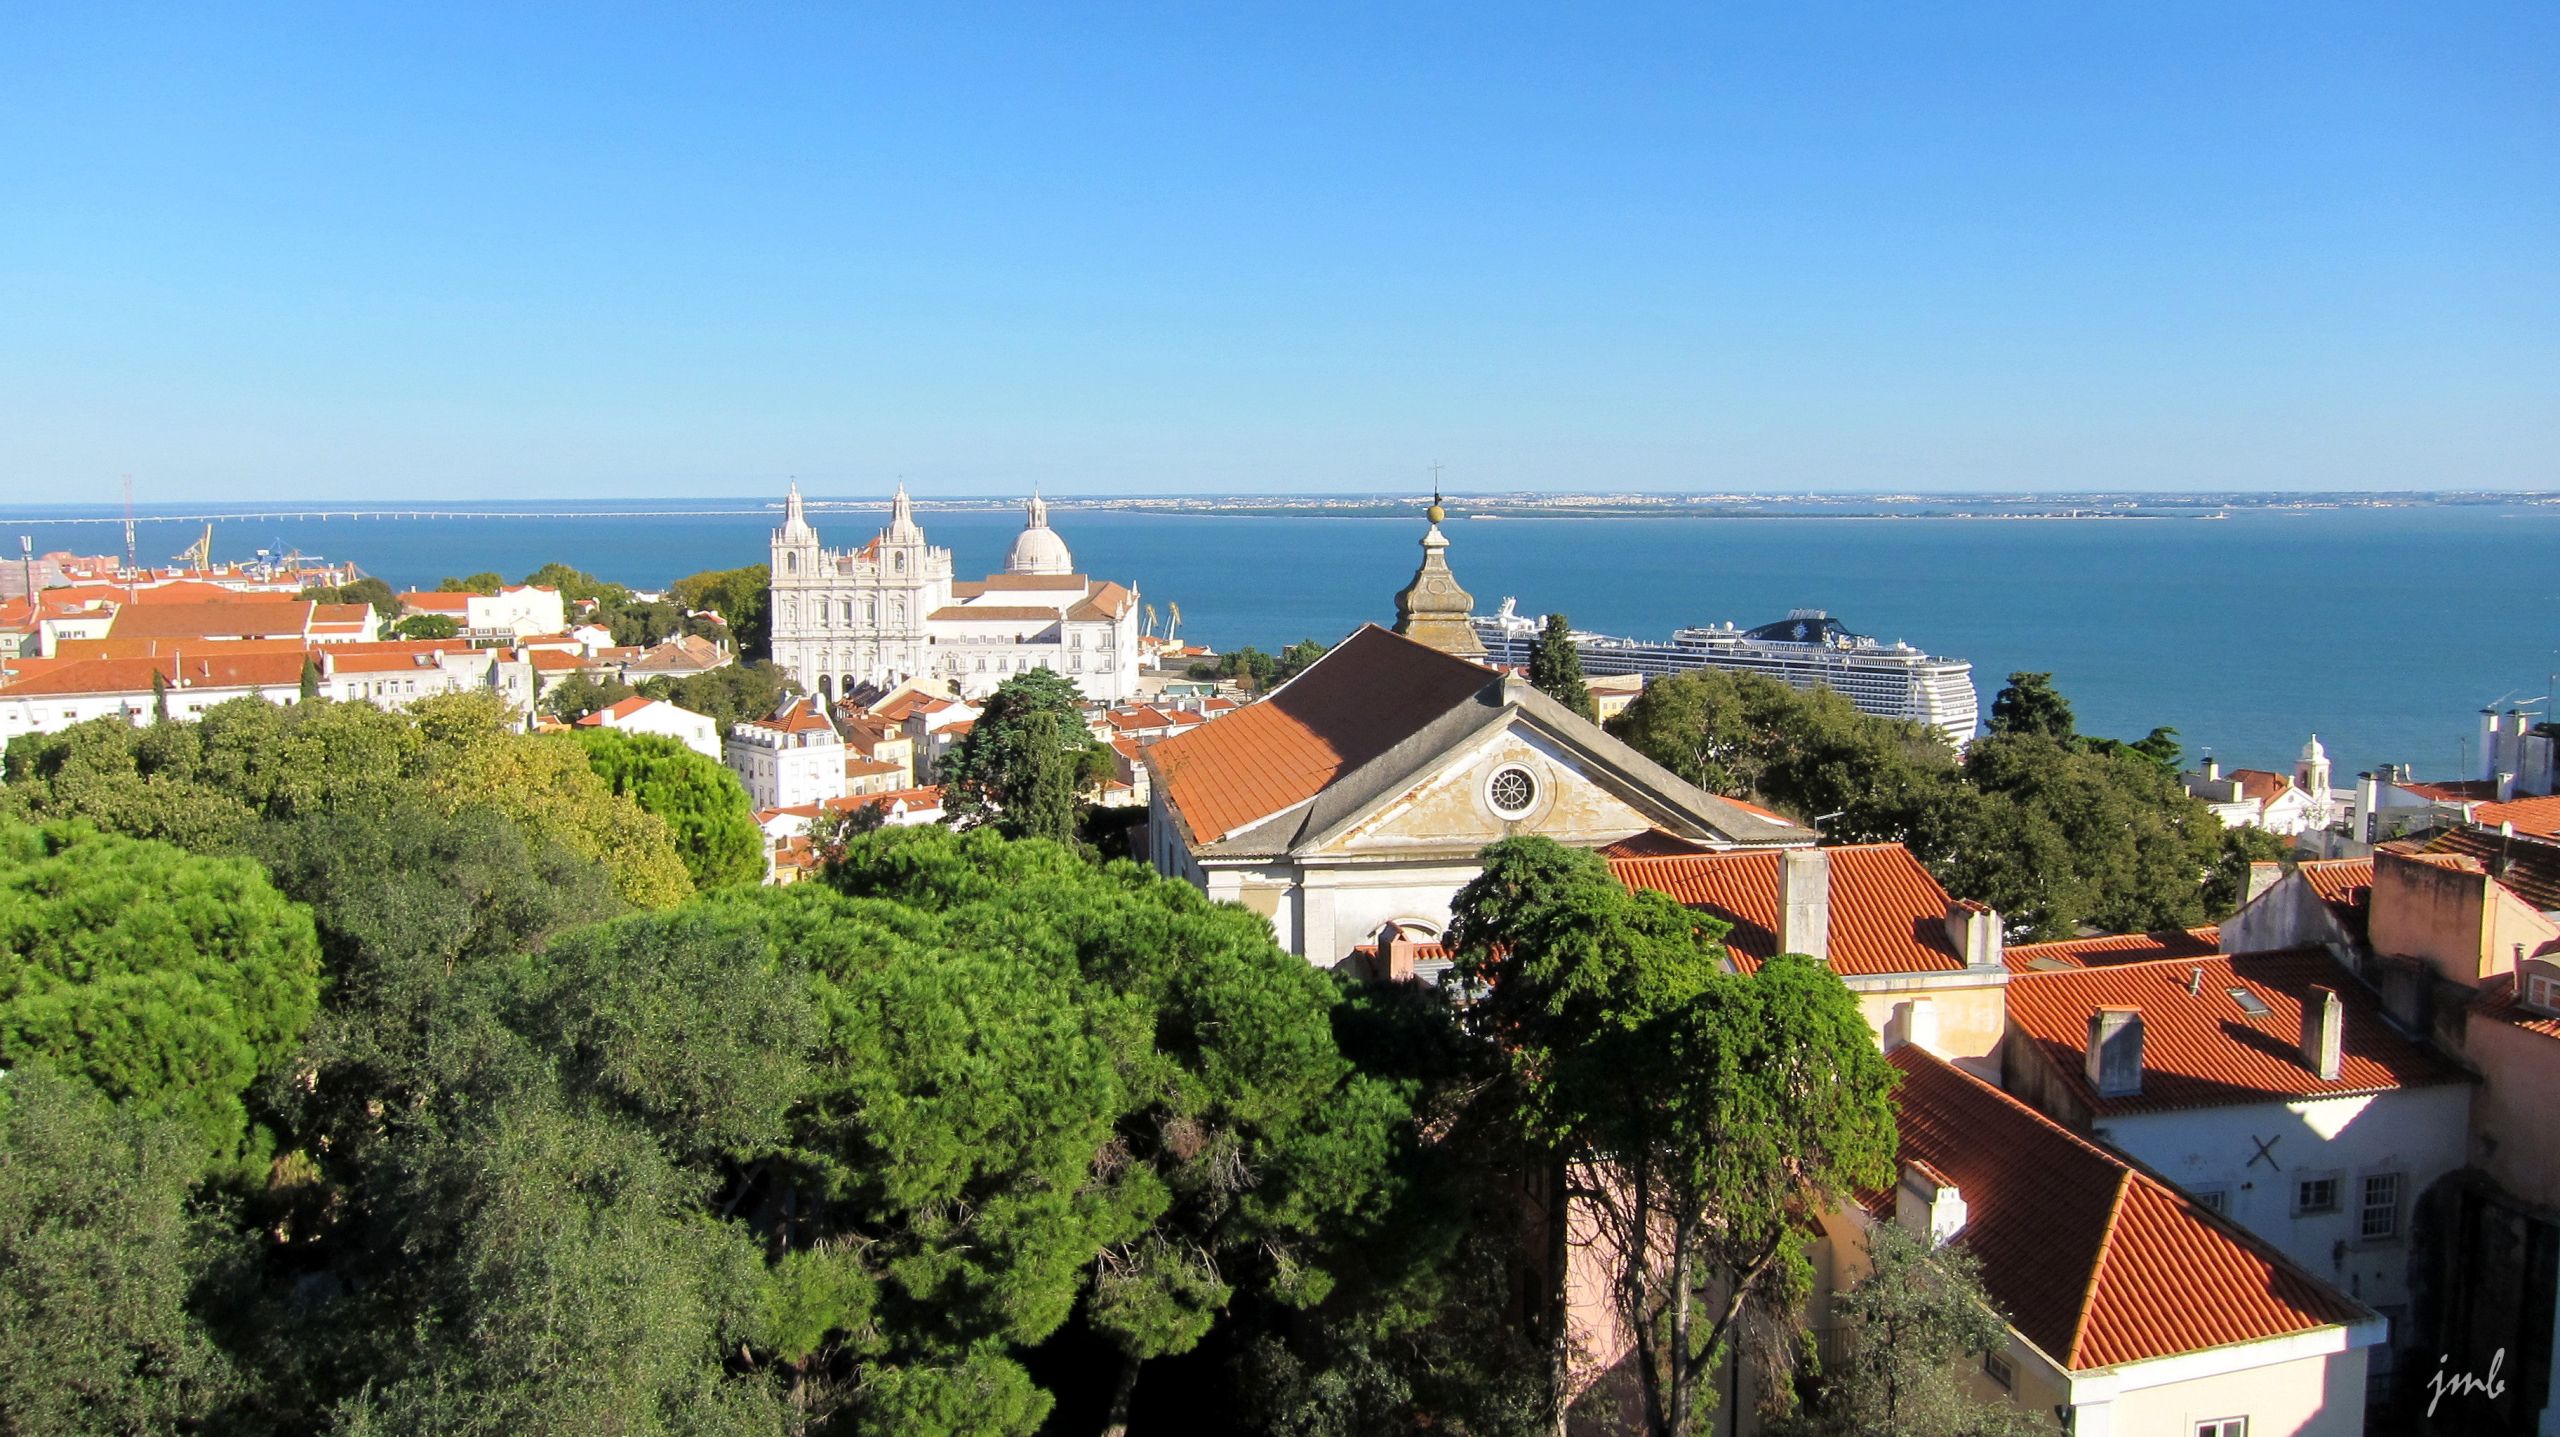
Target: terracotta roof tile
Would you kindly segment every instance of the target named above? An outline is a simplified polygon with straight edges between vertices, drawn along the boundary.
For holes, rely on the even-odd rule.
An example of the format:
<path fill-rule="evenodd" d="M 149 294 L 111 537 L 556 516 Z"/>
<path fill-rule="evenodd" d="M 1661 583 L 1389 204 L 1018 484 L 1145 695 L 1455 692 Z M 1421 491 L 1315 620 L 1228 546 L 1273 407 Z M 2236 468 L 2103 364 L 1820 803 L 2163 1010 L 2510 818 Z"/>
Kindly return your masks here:
<path fill-rule="evenodd" d="M 2560 796 L 2526 798 L 2505 802 L 2481 803 L 2472 813 L 2473 822 L 2493 831 L 2506 824 L 2512 824 L 2516 832 L 2522 835 L 2560 839 Z"/>
<path fill-rule="evenodd" d="M 2441 802 L 2470 802 L 2496 799 L 2496 783 L 2486 780 L 2399 782 L 2395 786 L 2418 796 Z"/>
<path fill-rule="evenodd" d="M 2006 947 L 2003 959 L 2013 973 L 2063 968 L 2075 969 L 2170 957 L 2200 957 L 2220 953 L 2218 926 L 2137 934 L 2109 935 Z"/>
<path fill-rule="evenodd" d="M 2318 897 L 2330 907 L 2344 929 L 2358 941 L 2363 941 L 2367 932 L 2374 863 L 2370 857 L 2345 859 L 2315 860 L 2301 863 L 2297 870 Z"/>
<path fill-rule="evenodd" d="M 1652 828 L 1620 840 L 1600 850 L 1601 857 L 1610 859 L 1687 856 L 1711 851 L 1705 845 L 1685 839 L 1657 828 Z"/>
<path fill-rule="evenodd" d="M 976 586 L 980 592 L 1033 591 L 1089 591 L 1095 586 L 1084 574 L 1061 575 L 996 574 L 988 576 Z"/>
<path fill-rule="evenodd" d="M 0 698 L 151 693 L 154 672 L 166 678 L 174 695 L 188 688 L 280 687 L 299 684 L 305 660 L 303 652 L 228 654 L 217 653 L 155 658 L 97 658 L 77 661 L 21 678 L 0 689 Z"/>
<path fill-rule="evenodd" d="M 2428 841 L 2423 850 L 2426 854 L 2464 856 L 2477 862 L 2530 905 L 2543 912 L 2560 911 L 2560 841 L 2519 834 L 2510 839 L 2492 829 L 2466 828 L 2450 830 Z"/>
<path fill-rule="evenodd" d="M 1966 965 L 1943 928 L 1951 899 L 1904 845 L 1878 844 L 1826 848 L 1830 872 L 1828 962 L 1836 973 L 1865 975 L 1958 970 Z M 1777 952 L 1779 850 L 1762 849 L 1707 854 L 1611 859 L 1611 871 L 1629 889 L 1663 892 L 1685 906 L 1718 914 L 1734 925 L 1724 940 L 1738 967 L 1750 972 Z"/>
<path fill-rule="evenodd" d="M 1904 1077 L 1898 1095 L 1901 1156 L 1937 1169 L 1955 1184 L 1966 1206 L 1967 1223 L 1956 1238 L 1979 1260 L 1984 1287 L 2018 1332 L 2071 1371 L 2085 1371 L 2373 1320 L 2373 1315 L 2241 1229 L 2215 1216 L 2148 1172 L 2060 1127 L 2024 1104 L 1917 1047 L 1905 1044 L 1887 1057 Z"/>
<path fill-rule="evenodd" d="M 2281 796 L 2294 787 L 2289 776 L 2269 771 L 2240 768 L 2228 771 L 2228 777 L 2236 783 L 2243 797 L 2263 804 Z"/>
<path fill-rule="evenodd" d="M 1198 843 L 1214 842 L 1315 797 L 1338 775 L 1384 753 L 1496 681 L 1490 671 L 1368 624 L 1261 701 L 1162 740 L 1147 752 L 1172 811 Z"/>
<path fill-rule="evenodd" d="M 2547 1038 L 2560 1040 L 2560 1019 L 2524 1005 L 2519 988 L 2519 974 L 2507 973 L 2490 978 L 2474 990 L 2469 1011 L 2472 1017 L 2498 1021 Z"/>
<path fill-rule="evenodd" d="M 196 602 L 129 605 L 118 611 L 109 636 L 120 639 L 227 638 L 301 638 L 308 630 L 315 604 L 305 600 L 292 604 L 222 602 Z"/>
<path fill-rule="evenodd" d="M 415 613 L 432 613 L 455 616 L 467 613 L 469 602 L 476 595 L 461 593 L 410 591 L 395 596 L 403 610 Z"/>
<path fill-rule="evenodd" d="M 2322 949 L 2301 949 L 2252 954 L 2165 959 L 2073 970 L 2013 974 L 2006 1001 L 2013 1034 L 2033 1047 L 2059 1082 L 2095 1115 L 2155 1112 L 2373 1092 L 2465 1081 L 2463 1073 L 2396 1032 L 2384 1021 L 2375 998 Z M 2086 1078 L 2084 1058 L 2090 1014 L 2100 1006 L 2135 1006 L 2143 1017 L 2142 1092 L 2133 1096 L 2101 1098 Z M 2339 1078 L 2323 1081 L 2300 1054 L 2301 1016 L 2306 996 L 2315 984 L 2339 993 L 2345 1017 Z M 2267 1012 L 2251 1014 L 2230 993 L 2235 987 L 2247 991 Z M 2203 974 L 2195 995 L 2187 991 L 2198 968 Z"/>
<path fill-rule="evenodd" d="M 1078 621 L 1116 620 L 1124 616 L 1135 601 L 1135 594 L 1116 582 L 1105 581 L 1091 586 L 1086 597 L 1068 611 L 1067 617 Z"/>

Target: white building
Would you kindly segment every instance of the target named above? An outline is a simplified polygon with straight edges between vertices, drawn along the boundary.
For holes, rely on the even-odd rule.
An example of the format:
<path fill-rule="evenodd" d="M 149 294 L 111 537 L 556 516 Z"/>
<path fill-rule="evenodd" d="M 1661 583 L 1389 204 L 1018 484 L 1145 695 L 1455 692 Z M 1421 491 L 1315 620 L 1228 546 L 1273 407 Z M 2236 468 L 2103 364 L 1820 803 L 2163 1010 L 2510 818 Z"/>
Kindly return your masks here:
<path fill-rule="evenodd" d="M 734 724 L 726 739 L 724 760 L 745 785 L 755 809 L 784 808 L 820 803 L 847 795 L 847 749 L 815 699 L 793 698 L 774 717 Z"/>
<path fill-rule="evenodd" d="M 774 659 L 805 688 L 828 699 L 865 687 L 886 688 L 919 676 L 946 679 L 967 696 L 982 696 L 1013 675 L 1040 667 L 1073 679 L 1086 699 L 1115 704 L 1133 695 L 1139 675 L 1139 605 L 1135 588 L 1077 574 L 1067 545 L 1048 525 L 1045 503 L 1036 496 L 1028 502 L 1025 528 L 1015 541 L 1003 572 L 974 583 L 955 581 L 951 550 L 928 545 L 902 485 L 894 496 L 890 523 L 862 548 L 845 551 L 823 549 L 794 484 L 771 548 L 770 618 Z"/>
<path fill-rule="evenodd" d="M 502 586 L 496 595 L 414 591 L 397 595 L 404 614 L 437 614 L 454 620 L 464 639 L 487 642 L 510 642 L 539 635 L 558 634 L 566 628 L 566 607 L 558 590 L 544 586 Z"/>
<path fill-rule="evenodd" d="M 1828 1291 L 1847 1287 L 1865 1268 L 1866 1231 L 1873 1222 L 1897 1222 L 1928 1240 L 1959 1244 L 1977 1260 L 1984 1289 L 2007 1317 L 2007 1342 L 1970 1360 L 1973 1394 L 2006 1401 L 2079 1437 L 2357 1437 L 2364 1431 L 2367 1357 L 2386 1338 L 2387 1322 L 2269 1244 L 2099 1144 L 2089 1142 L 1913 1043 L 1887 1055 L 1903 1077 L 1896 1094 L 1902 1177 L 1874 1213 L 1828 1218 L 1816 1262 Z"/>
<path fill-rule="evenodd" d="M 2411 1308 L 2412 1217 L 2421 1194 L 2464 1166 L 2472 1083 L 2466 1073 L 2386 1023 L 2379 1000 L 2335 958 L 2317 948 L 2019 973 L 2009 986 L 2010 1036 L 2003 1053 L 2007 1088 L 2066 1125 L 2093 1135 L 2145 1164 L 2207 1207 L 2265 1239 L 2296 1263 L 2384 1316 L 2405 1321 Z M 2375 1352 L 2376 1379 L 2390 1371 L 2387 1352 Z"/>
<path fill-rule="evenodd" d="M 1699 849 L 1809 844 L 1812 833 L 1694 788 L 1527 684 L 1384 629 L 1368 625 L 1262 700 L 1156 743 L 1142 754 L 1150 775 L 1148 843 L 1155 868 L 1268 917 L 1283 948 L 1330 967 L 1392 925 L 1406 938 L 1437 939 L 1456 892 L 1480 872 L 1480 850 L 1499 838 L 1532 833 L 1593 850 L 1657 829 Z"/>
<path fill-rule="evenodd" d="M 715 720 L 670 702 L 635 695 L 578 719 L 577 726 L 612 729 L 619 732 L 654 735 L 671 738 L 715 761 L 723 760 L 724 750 Z"/>
<path fill-rule="evenodd" d="M 527 655 L 511 649 L 463 647 L 447 641 L 318 644 L 306 650 L 266 649 L 252 643 L 208 643 L 179 655 L 71 660 L 0 686 L 0 743 L 22 734 L 55 732 L 98 717 L 116 717 L 137 725 L 151 723 L 164 706 L 171 719 L 192 720 L 217 703 L 247 695 L 286 706 L 298 701 L 307 663 L 314 672 L 318 697 L 399 710 L 436 693 L 490 692 L 519 715 L 531 709 L 535 671 Z"/>

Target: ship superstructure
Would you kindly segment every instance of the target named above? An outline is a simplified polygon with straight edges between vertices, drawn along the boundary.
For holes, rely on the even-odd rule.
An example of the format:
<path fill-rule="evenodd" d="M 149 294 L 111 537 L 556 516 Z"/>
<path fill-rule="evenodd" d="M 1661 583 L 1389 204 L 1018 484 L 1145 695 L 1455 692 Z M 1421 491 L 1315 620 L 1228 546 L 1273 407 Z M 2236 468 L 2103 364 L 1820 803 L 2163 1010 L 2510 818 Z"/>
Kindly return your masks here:
<path fill-rule="evenodd" d="M 1851 631 L 1822 609 L 1796 609 L 1779 621 L 1744 630 L 1728 624 L 1680 628 L 1665 642 L 1572 631 L 1585 674 L 1661 676 L 1706 668 L 1763 674 L 1801 689 L 1829 686 L 1869 714 L 1923 723 L 1939 730 L 1959 749 L 1971 740 L 1979 725 L 1978 701 L 1969 661 L 1930 655 L 1905 643 L 1886 644 Z M 1518 615 L 1514 600 L 1506 597 L 1496 615 L 1471 619 L 1491 664 L 1527 665 L 1545 620 Z"/>

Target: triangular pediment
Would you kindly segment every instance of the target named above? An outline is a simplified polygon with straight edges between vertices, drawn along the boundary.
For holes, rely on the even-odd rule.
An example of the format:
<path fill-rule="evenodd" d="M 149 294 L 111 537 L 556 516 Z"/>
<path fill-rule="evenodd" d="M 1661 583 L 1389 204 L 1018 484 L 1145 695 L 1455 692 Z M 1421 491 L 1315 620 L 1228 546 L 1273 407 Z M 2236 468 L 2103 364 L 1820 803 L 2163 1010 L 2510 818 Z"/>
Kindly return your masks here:
<path fill-rule="evenodd" d="M 1599 847 L 1657 827 L 1708 843 L 1769 841 L 1776 826 L 1738 812 L 1734 832 L 1700 822 L 1700 793 L 1665 774 L 1625 762 L 1613 741 L 1589 742 L 1580 721 L 1552 725 L 1526 707 L 1493 710 L 1484 722 L 1388 775 L 1369 775 L 1371 793 L 1353 810 L 1313 817 L 1293 850 L 1304 856 L 1389 856 L 1400 853 L 1471 851 L 1508 836 L 1539 835 L 1576 847 Z"/>

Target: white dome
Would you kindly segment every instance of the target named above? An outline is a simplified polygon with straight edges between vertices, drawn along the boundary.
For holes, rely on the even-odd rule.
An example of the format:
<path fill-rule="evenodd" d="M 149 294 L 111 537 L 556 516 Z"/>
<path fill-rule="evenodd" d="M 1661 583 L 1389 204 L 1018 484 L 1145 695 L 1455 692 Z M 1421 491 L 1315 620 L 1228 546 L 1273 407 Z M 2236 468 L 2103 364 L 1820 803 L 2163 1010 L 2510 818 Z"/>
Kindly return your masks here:
<path fill-rule="evenodd" d="M 2300 758 L 2304 762 L 2326 761 L 2327 753 L 2314 733 L 2301 751 Z"/>
<path fill-rule="evenodd" d="M 1048 527 L 1045 504 L 1036 494 L 1027 504 L 1027 525 L 1013 543 L 1005 567 L 1008 574 L 1065 575 L 1075 572 L 1072 556 L 1064 541 Z"/>

